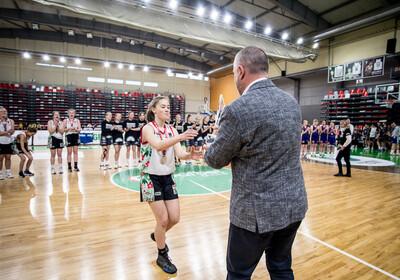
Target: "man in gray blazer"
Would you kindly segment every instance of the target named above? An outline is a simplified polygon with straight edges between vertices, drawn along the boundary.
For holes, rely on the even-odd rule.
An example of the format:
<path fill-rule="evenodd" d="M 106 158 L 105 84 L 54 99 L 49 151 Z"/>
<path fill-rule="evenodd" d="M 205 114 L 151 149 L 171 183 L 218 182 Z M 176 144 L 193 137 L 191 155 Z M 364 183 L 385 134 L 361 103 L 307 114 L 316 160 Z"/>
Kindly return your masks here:
<path fill-rule="evenodd" d="M 307 211 L 307 198 L 300 159 L 301 135 L 301 112 L 298 104 L 292 96 L 276 87 L 267 77 L 269 67 L 268 56 L 258 47 L 246 47 L 236 55 L 234 63 L 234 78 L 240 97 L 224 108 L 216 138 L 205 153 L 204 159 L 209 166 L 219 169 L 231 163 L 233 177 L 230 206 L 230 224 L 227 255 L 227 279 L 249 279 L 265 251 L 267 266 L 271 279 L 294 279 L 291 263 L 291 249 L 297 230 Z"/>

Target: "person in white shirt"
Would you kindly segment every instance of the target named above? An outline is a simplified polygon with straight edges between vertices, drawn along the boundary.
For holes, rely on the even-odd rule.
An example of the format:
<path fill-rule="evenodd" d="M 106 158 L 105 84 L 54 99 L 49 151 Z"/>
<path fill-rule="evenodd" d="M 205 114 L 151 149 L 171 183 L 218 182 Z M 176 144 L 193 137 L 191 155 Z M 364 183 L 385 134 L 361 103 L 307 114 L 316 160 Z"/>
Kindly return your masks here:
<path fill-rule="evenodd" d="M 391 133 L 391 141 L 392 145 L 390 155 L 396 155 L 396 149 L 398 153 L 399 156 L 400 154 L 399 144 L 400 136 L 400 130 L 399 126 L 397 126 L 396 122 L 393 122 L 391 125 L 393 129 Z"/>
<path fill-rule="evenodd" d="M 0 129 L 0 180 L 3 180 L 4 178 L 2 171 L 3 167 L 3 160 L 5 161 L 6 173 L 6 178 L 11 178 L 15 177 L 11 173 L 11 165 L 12 145 L 14 138 L 11 136 L 15 133 L 14 126 L 14 121 L 8 118 L 7 110 L 3 107 L 0 107 L 0 118 L 1 122 Z"/>
<path fill-rule="evenodd" d="M 372 124 L 371 127 L 369 137 L 368 145 L 370 150 L 372 150 L 374 147 L 374 143 L 375 145 L 376 139 L 377 129 L 375 124 Z"/>
<path fill-rule="evenodd" d="M 349 117 L 346 121 L 348 122 L 350 130 L 352 135 L 354 134 L 354 126 L 349 122 L 351 121 Z"/>
<path fill-rule="evenodd" d="M 81 123 L 79 119 L 75 118 L 76 110 L 74 109 L 68 109 L 68 118 L 64 120 L 63 124 L 65 129 L 64 129 L 66 136 L 67 155 L 68 167 L 68 172 L 72 172 L 72 167 L 71 163 L 72 157 L 72 151 L 74 155 L 74 171 L 79 171 L 78 164 L 78 149 L 80 142 L 79 134 L 82 130 Z"/>
<path fill-rule="evenodd" d="M 63 173 L 62 162 L 62 149 L 64 148 L 63 137 L 64 131 L 64 127 L 63 123 L 60 119 L 60 115 L 58 111 L 53 111 L 52 116 L 52 120 L 49 120 L 47 126 L 50 135 L 49 138 L 48 147 L 51 152 L 51 160 L 50 158 L 51 166 L 51 174 L 56 174 L 55 168 L 54 163 L 55 165 L 55 157 L 57 152 L 59 171 L 60 175 Z"/>
<path fill-rule="evenodd" d="M 189 139 L 193 139 L 197 134 L 196 130 L 190 129 L 180 135 L 175 128 L 165 122 L 170 121 L 170 105 L 168 97 L 162 96 L 160 97 L 155 97 L 148 107 L 146 115 L 147 124 L 143 127 L 141 134 L 141 149 L 140 156 L 142 161 L 139 166 L 140 174 L 140 193 L 141 201 L 148 203 L 155 217 L 156 223 L 155 231 L 150 234 L 151 239 L 156 242 L 158 250 L 158 257 L 156 263 L 166 272 L 171 274 L 176 273 L 177 269 L 169 257 L 168 253 L 169 249 L 165 243 L 165 233 L 177 224 L 180 218 L 180 210 L 178 195 L 175 183 L 173 179 L 173 174 L 175 170 L 175 158 L 199 160 L 202 156 L 202 152 L 193 150 L 186 153 L 179 142 Z"/>

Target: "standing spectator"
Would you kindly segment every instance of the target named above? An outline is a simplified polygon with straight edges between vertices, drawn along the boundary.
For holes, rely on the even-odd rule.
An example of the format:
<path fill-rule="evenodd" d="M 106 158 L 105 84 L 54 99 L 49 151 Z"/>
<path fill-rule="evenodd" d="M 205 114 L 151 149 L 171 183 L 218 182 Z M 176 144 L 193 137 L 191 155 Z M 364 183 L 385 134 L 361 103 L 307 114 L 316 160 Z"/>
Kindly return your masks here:
<path fill-rule="evenodd" d="M 117 169 L 121 167 L 119 163 L 119 159 L 120 153 L 121 148 L 124 143 L 123 140 L 123 133 L 124 133 L 122 120 L 121 122 L 122 117 L 121 113 L 117 113 L 116 112 L 115 117 L 113 124 L 114 129 L 112 129 L 112 134 L 114 149 L 115 153 L 114 154 L 114 159 L 115 161 L 114 168 Z"/>
<path fill-rule="evenodd" d="M 135 168 L 137 165 L 136 158 L 137 160 L 136 147 L 136 143 L 139 142 L 139 139 L 136 139 L 135 136 L 136 135 L 134 129 L 136 129 L 138 123 L 134 118 L 134 113 L 132 110 L 128 115 L 128 119 L 126 119 L 123 123 L 123 128 L 125 132 L 125 136 L 126 154 L 126 158 L 125 167 L 129 167 L 130 156 L 130 152 L 132 149 L 133 165 Z"/>
<path fill-rule="evenodd" d="M 101 158 L 100 169 L 111 169 L 111 165 L 110 167 L 108 160 L 109 160 L 110 147 L 113 141 L 112 136 L 112 130 L 114 130 L 115 126 L 113 125 L 112 118 L 112 113 L 110 112 L 106 112 L 105 117 L 101 124 L 101 139 L 102 153 Z"/>
<path fill-rule="evenodd" d="M 246 47 L 236 55 L 234 63 L 234 78 L 240 97 L 224 108 L 215 142 L 210 145 L 204 157 L 207 164 L 214 168 L 221 168 L 231 163 L 233 176 L 230 209 L 230 225 L 228 241 L 227 261 L 228 279 L 250 279 L 252 274 L 262 255 L 265 251 L 267 266 L 271 279 L 294 279 L 291 263 L 291 249 L 297 230 L 307 211 L 307 198 L 300 159 L 300 152 L 301 112 L 297 101 L 289 94 L 279 89 L 267 78 L 269 65 L 267 55 L 258 47 Z"/>
<path fill-rule="evenodd" d="M 364 124 L 366 125 L 364 126 L 362 134 L 364 142 L 364 149 L 369 149 L 369 145 L 368 144 L 369 140 L 370 126 L 368 124 Z"/>
<path fill-rule="evenodd" d="M 393 127 L 391 134 L 391 141 L 392 145 L 390 155 L 396 155 L 396 150 L 398 151 L 398 155 L 400 155 L 399 143 L 400 137 L 400 130 L 399 126 L 397 126 L 396 122 L 393 122 L 391 125 L 392 129 Z"/>
<path fill-rule="evenodd" d="M 372 150 L 373 150 L 375 145 L 376 139 L 377 129 L 375 124 L 372 124 L 371 127 L 369 137 L 368 146 L 369 144 L 369 149 Z"/>
<path fill-rule="evenodd" d="M 79 133 L 82 131 L 81 123 L 79 119 L 75 118 L 76 110 L 74 109 L 68 109 L 68 118 L 64 120 L 64 124 L 66 137 L 67 155 L 68 167 L 68 172 L 72 172 L 72 151 L 74 155 L 74 171 L 79 171 L 78 164 L 78 150 L 80 143 Z"/>
<path fill-rule="evenodd" d="M 347 120 L 343 120 L 341 121 L 340 122 L 340 130 L 339 141 L 338 139 L 339 144 L 338 146 L 339 152 L 336 158 L 337 164 L 338 164 L 339 172 L 333 176 L 341 177 L 343 176 L 347 177 L 351 177 L 351 172 L 350 157 L 351 149 L 352 135 L 349 124 L 348 124 Z M 347 173 L 344 175 L 342 171 L 342 166 L 341 159 L 344 158 L 346 165 Z"/>
<path fill-rule="evenodd" d="M 48 148 L 50 149 L 51 153 L 51 160 L 50 158 L 51 166 L 51 174 L 56 174 L 55 167 L 55 157 L 57 153 L 59 169 L 59 174 L 63 174 L 62 159 L 62 150 L 64 147 L 63 139 L 64 129 L 63 122 L 60 121 L 60 116 L 58 111 L 53 111 L 52 116 L 52 120 L 49 120 L 47 126 L 50 135 L 49 138 Z M 32 126 L 35 128 L 37 126 Z"/>
<path fill-rule="evenodd" d="M 350 131 L 351 131 L 351 134 L 355 133 L 354 132 L 354 127 L 351 123 L 351 121 L 349 117 L 346 121 L 348 122 Z"/>
<path fill-rule="evenodd" d="M 0 107 L 0 118 L 1 122 L 0 129 L 0 180 L 3 180 L 4 178 L 2 171 L 3 167 L 3 160 L 5 161 L 6 173 L 6 178 L 15 178 L 11 173 L 11 163 L 12 147 L 13 139 L 12 135 L 15 133 L 14 126 L 14 121 L 8 118 L 7 110 L 3 107 Z"/>

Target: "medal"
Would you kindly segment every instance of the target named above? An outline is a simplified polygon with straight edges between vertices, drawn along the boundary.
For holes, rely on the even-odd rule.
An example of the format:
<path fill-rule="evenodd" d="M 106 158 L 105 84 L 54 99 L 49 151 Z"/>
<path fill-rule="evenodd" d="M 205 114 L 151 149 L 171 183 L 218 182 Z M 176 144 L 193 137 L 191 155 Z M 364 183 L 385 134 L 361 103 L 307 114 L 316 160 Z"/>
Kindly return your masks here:
<path fill-rule="evenodd" d="M 161 164 L 165 164 L 167 160 L 166 154 L 166 150 L 164 150 L 162 151 L 163 155 L 161 159 Z"/>

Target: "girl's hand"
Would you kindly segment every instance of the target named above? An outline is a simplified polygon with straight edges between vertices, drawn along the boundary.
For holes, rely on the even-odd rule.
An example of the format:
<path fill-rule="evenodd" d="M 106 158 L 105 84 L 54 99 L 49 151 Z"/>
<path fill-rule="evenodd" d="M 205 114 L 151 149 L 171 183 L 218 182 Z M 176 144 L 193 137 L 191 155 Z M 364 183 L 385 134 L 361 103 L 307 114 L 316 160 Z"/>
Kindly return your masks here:
<path fill-rule="evenodd" d="M 111 130 L 114 130 L 115 129 L 115 125 L 112 125 Z"/>
<path fill-rule="evenodd" d="M 215 135 L 216 135 L 219 129 L 219 126 L 218 125 L 214 125 L 212 129 L 213 129 L 213 130 L 212 134 Z"/>
<path fill-rule="evenodd" d="M 191 158 L 193 160 L 201 160 L 203 157 L 203 152 L 199 150 L 197 152 L 194 147 L 191 147 L 190 159 Z"/>
<path fill-rule="evenodd" d="M 181 134 L 180 135 L 182 139 L 183 142 L 183 140 L 187 140 L 194 139 L 198 134 L 198 132 L 196 130 L 190 129 Z"/>

